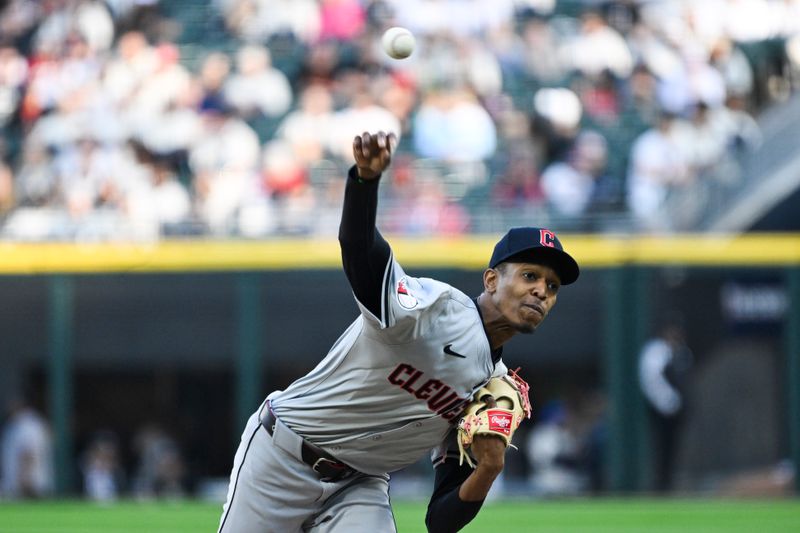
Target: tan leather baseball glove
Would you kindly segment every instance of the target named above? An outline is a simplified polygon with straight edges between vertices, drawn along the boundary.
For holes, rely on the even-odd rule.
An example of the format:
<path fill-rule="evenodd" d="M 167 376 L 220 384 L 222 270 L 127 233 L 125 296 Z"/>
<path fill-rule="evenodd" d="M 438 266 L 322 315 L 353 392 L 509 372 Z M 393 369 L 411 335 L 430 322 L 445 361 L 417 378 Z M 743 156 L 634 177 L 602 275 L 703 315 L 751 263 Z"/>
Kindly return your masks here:
<path fill-rule="evenodd" d="M 518 369 L 504 376 L 493 378 L 473 396 L 473 401 L 466 408 L 458 424 L 458 443 L 460 454 L 460 465 L 465 461 L 475 469 L 475 465 L 467 451 L 476 435 L 492 435 L 500 438 L 509 446 L 514 433 L 524 418 L 531 418 L 531 406 L 529 398 L 529 385 L 517 373 Z"/>

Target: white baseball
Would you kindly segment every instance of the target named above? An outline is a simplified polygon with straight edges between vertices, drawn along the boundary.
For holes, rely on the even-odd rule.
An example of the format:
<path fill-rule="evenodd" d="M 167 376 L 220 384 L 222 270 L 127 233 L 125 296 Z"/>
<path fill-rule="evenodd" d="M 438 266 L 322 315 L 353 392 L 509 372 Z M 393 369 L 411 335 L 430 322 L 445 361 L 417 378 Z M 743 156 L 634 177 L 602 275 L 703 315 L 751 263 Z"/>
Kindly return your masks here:
<path fill-rule="evenodd" d="M 415 37 L 408 29 L 401 27 L 392 27 L 385 31 L 382 37 L 382 44 L 385 51 L 389 56 L 395 59 L 404 59 L 411 55 L 415 47 Z"/>

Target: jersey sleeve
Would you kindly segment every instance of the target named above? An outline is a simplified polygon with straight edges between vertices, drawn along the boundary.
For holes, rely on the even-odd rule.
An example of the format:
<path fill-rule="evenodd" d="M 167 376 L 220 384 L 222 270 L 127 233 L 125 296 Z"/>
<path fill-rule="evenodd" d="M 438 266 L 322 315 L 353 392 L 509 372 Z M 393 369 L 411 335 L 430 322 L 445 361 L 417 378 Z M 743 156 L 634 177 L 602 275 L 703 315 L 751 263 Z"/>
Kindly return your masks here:
<path fill-rule="evenodd" d="M 343 267 L 361 312 L 372 324 L 384 330 L 400 324 L 411 325 L 426 322 L 422 318 L 429 315 L 437 308 L 436 304 L 447 291 L 448 286 L 430 279 L 407 276 L 395 259 L 389 245 L 375 226 L 377 202 L 378 179 L 360 183 L 354 166 L 348 174 L 339 238 L 342 254 Z"/>
<path fill-rule="evenodd" d="M 378 315 L 368 316 L 380 329 L 396 328 L 405 330 L 412 326 L 420 335 L 442 310 L 440 305 L 449 293 L 447 285 L 428 278 L 418 278 L 407 275 L 399 264 L 393 258 L 389 263 L 381 290 L 381 307 Z M 368 310 L 359 302 L 362 313 Z"/>

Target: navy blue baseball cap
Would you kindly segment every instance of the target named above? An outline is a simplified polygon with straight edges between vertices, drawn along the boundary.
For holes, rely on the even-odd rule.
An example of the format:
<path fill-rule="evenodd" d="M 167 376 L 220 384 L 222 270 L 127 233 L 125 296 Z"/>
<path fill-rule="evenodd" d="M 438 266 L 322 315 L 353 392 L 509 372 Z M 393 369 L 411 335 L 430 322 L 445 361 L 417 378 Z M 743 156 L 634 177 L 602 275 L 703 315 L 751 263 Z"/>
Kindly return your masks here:
<path fill-rule="evenodd" d="M 574 258 L 564 251 L 562 244 L 554 232 L 545 228 L 531 227 L 516 227 L 509 230 L 496 244 L 489 263 L 489 268 L 494 268 L 502 262 L 527 262 L 547 265 L 554 269 L 560 278 L 562 285 L 570 284 L 577 280 L 580 272 L 579 267 Z"/>

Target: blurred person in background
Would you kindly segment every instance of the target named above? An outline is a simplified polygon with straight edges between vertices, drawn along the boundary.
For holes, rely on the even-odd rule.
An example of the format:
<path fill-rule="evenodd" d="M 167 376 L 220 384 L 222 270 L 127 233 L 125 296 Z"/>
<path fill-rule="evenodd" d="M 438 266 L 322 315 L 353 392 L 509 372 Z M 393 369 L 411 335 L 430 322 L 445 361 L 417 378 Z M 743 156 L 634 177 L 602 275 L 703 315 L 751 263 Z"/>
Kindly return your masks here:
<path fill-rule="evenodd" d="M 346 160 L 352 152 L 352 142 L 353 132 L 362 132 L 374 127 L 400 136 L 401 126 L 399 119 L 385 108 L 379 105 L 372 89 L 369 78 L 358 75 L 349 78 L 351 85 L 347 90 L 351 91 L 348 104 L 334 114 L 330 152 L 341 160 Z"/>
<path fill-rule="evenodd" d="M 551 24 L 539 17 L 531 17 L 525 21 L 521 33 L 525 44 L 523 58 L 525 71 L 535 80 L 543 84 L 551 84 L 560 82 L 566 76 L 567 66 L 559 57 L 559 40 Z"/>
<path fill-rule="evenodd" d="M 686 344 L 684 328 L 678 320 L 670 320 L 661 326 L 657 334 L 645 343 L 639 355 L 639 383 L 648 407 L 652 439 L 651 442 L 654 459 L 655 488 L 661 493 L 673 489 L 675 459 L 678 452 L 679 434 L 686 410 L 688 379 L 693 363 L 693 355 Z"/>
<path fill-rule="evenodd" d="M 669 195 L 675 190 L 688 187 L 694 179 L 689 162 L 675 135 L 676 116 L 668 112 L 662 112 L 659 117 L 657 126 L 651 128 L 639 136 L 632 145 L 627 180 L 627 203 L 636 223 L 644 231 L 669 231 L 673 223 L 665 209 Z"/>
<path fill-rule="evenodd" d="M 168 158 L 151 153 L 141 144 L 131 143 L 129 155 L 138 159 L 128 162 L 129 168 L 137 168 L 142 172 L 141 180 L 131 186 L 126 195 L 124 211 L 131 226 L 131 233 L 139 238 L 158 239 L 159 235 L 180 235 L 192 232 L 191 222 L 193 221 L 191 199 L 187 187 L 179 180 L 174 163 Z"/>
<path fill-rule="evenodd" d="M 0 158 L 0 221 L 2 221 L 15 205 L 14 176 L 11 167 Z"/>
<path fill-rule="evenodd" d="M 588 212 L 602 185 L 598 183 L 605 170 L 608 154 L 606 141 L 599 133 L 587 130 L 579 134 L 566 160 L 553 163 L 542 172 L 541 184 L 548 203 L 557 215 L 573 219 L 577 219 Z"/>
<path fill-rule="evenodd" d="M 629 46 L 621 34 L 607 23 L 600 12 L 589 10 L 581 15 L 579 32 L 567 41 L 559 52 L 560 58 L 563 63 L 591 78 L 599 76 L 602 72 L 607 70 L 613 73 L 616 77 L 627 78 L 633 70 L 633 59 Z"/>
<path fill-rule="evenodd" d="M 463 165 L 452 174 L 469 184 L 487 179 L 484 163 L 494 169 L 507 157 L 488 148 L 487 128 L 502 129 L 501 100 L 510 97 L 521 112 L 533 116 L 532 142 L 545 152 L 537 171 L 563 158 L 586 121 L 609 140 L 609 172 L 622 184 L 627 147 L 645 124 L 656 123 L 661 108 L 681 118 L 693 117 L 699 103 L 706 104 L 714 117 L 743 130 L 737 141 L 752 136 L 751 106 L 786 97 L 794 79 L 781 53 L 767 50 L 758 41 L 795 35 L 798 26 L 790 17 L 798 8 L 783 2 L 614 3 L 556 11 L 553 0 L 432 0 L 364 2 L 349 0 L 213 0 L 207 20 L 183 20 L 177 9 L 152 0 L 80 0 L 44 2 L 14 0 L 0 8 L 0 132 L 9 142 L 8 163 L 19 191 L 38 189 L 24 182 L 31 175 L 20 157 L 31 140 L 43 144 L 53 157 L 71 149 L 83 135 L 90 135 L 108 149 L 136 138 L 159 156 L 184 157 L 177 169 L 188 182 L 186 154 L 202 132 L 199 101 L 212 98 L 228 102 L 239 119 L 247 120 L 261 142 L 271 139 L 281 117 L 292 107 L 293 92 L 318 83 L 328 89 L 337 124 L 326 148 L 334 165 L 347 158 L 350 134 L 363 130 L 358 117 L 371 116 L 369 126 L 395 131 L 388 123 L 393 115 L 408 140 L 426 136 L 426 125 L 416 119 L 431 110 L 430 92 L 468 92 L 489 118 L 463 122 L 455 129 L 462 140 L 471 135 L 480 164 Z M 405 25 L 418 35 L 418 52 L 404 62 L 389 59 L 380 50 L 378 35 L 388 25 Z M 691 172 L 676 171 L 672 181 L 630 175 L 637 198 L 658 197 L 663 190 L 694 193 Z M 645 199 L 630 202 L 637 230 L 682 229 Z M 713 176 L 737 175 L 726 144 L 722 157 L 709 159 Z M 60 222 L 51 222 L 57 231 L 28 230 L 27 235 L 93 235 L 96 231 L 59 230 Z M 220 49 L 251 57 L 231 73 L 230 59 Z M 207 203 L 204 185 L 191 192 L 201 212 Z M 247 88 L 266 87 L 266 72 L 283 79 L 272 90 Z M 453 110 L 434 109 L 442 122 L 456 122 Z M 304 167 L 316 167 L 311 150 L 298 154 Z M 236 233 L 236 224 L 215 224 L 215 233 Z M 435 143 L 411 143 L 417 151 L 428 154 Z M 210 30 L 209 42 L 191 41 L 198 31 Z M 188 69 L 195 63 L 203 65 L 197 75 Z M 630 158 L 640 160 L 639 147 L 634 147 Z M 538 89 L 532 110 L 528 94 Z"/>
<path fill-rule="evenodd" d="M 496 127 L 491 117 L 472 91 L 465 87 L 448 90 L 432 90 L 423 99 L 414 118 L 414 150 L 420 157 L 433 159 L 445 162 L 459 161 L 476 162 L 489 158 L 495 151 L 497 143 L 497 134 Z"/>
<path fill-rule="evenodd" d="M 545 205 L 545 194 L 542 188 L 540 176 L 538 170 L 538 159 L 534 148 L 528 143 L 516 143 L 506 155 L 506 160 L 500 174 L 494 182 L 492 193 L 493 202 L 499 207 L 506 209 L 522 209 L 530 207 L 539 207 Z"/>
<path fill-rule="evenodd" d="M 189 151 L 189 165 L 193 175 L 195 192 L 200 216 L 213 234 L 221 234 L 230 233 L 235 227 L 235 216 L 247 191 L 252 190 L 253 185 L 258 179 L 258 170 L 261 148 L 256 132 L 240 118 L 233 111 L 225 102 L 210 96 L 202 101 L 200 111 L 203 122 L 203 127 L 199 138 Z"/>
<path fill-rule="evenodd" d="M 222 11 L 227 27 L 232 34 L 249 43 L 264 42 L 274 35 L 288 33 L 305 44 L 312 44 L 318 40 L 321 26 L 319 1 L 314 0 L 213 0 L 214 4 Z"/>
<path fill-rule="evenodd" d="M 270 118 L 279 117 L 285 114 L 292 104 L 293 96 L 292 89 L 286 76 L 279 70 L 272 66 L 270 51 L 265 46 L 247 45 L 238 50 L 236 56 L 236 72 L 226 80 L 223 91 L 225 100 L 243 117 L 247 119 L 259 116 Z"/>
<path fill-rule="evenodd" d="M 101 431 L 93 438 L 84 454 L 81 464 L 81 469 L 83 477 L 83 489 L 86 497 L 90 500 L 97 502 L 111 502 L 118 499 L 124 487 L 124 473 L 120 463 L 118 439 L 112 432 Z"/>
<path fill-rule="evenodd" d="M 392 192 L 402 191 L 400 195 L 391 198 L 392 208 L 388 209 L 386 230 L 405 234 L 423 236 L 432 234 L 453 236 L 466 233 L 470 226 L 470 216 L 468 210 L 448 196 L 443 185 L 443 176 L 433 168 L 426 172 L 411 172 L 409 181 L 400 189 L 392 187 Z"/>
<path fill-rule="evenodd" d="M 576 496 L 585 490 L 587 482 L 585 474 L 581 468 L 582 445 L 580 436 L 576 434 L 573 420 L 574 416 L 565 402 L 560 400 L 552 400 L 543 406 L 539 417 L 539 421 L 529 433 L 526 440 L 525 449 L 531 468 L 530 481 L 534 495 L 543 497 L 566 496 Z"/>
<path fill-rule="evenodd" d="M 364 2 L 357 0 L 320 0 L 320 40 L 332 39 L 339 41 L 349 41 L 355 39 L 363 32 L 366 19 L 366 13 L 363 6 Z"/>
<path fill-rule="evenodd" d="M 185 463 L 179 447 L 174 439 L 158 423 L 147 423 L 138 430 L 134 437 L 133 446 L 137 459 L 137 464 L 134 475 L 132 488 L 135 496 L 142 499 L 161 498 L 173 498 L 185 496 L 186 470 Z"/>
<path fill-rule="evenodd" d="M 10 499 L 27 498 L 42 498 L 50 495 L 54 487 L 54 476 L 52 452 L 52 437 L 49 425 L 41 414 L 24 397 L 18 396 L 10 399 L 7 405 L 7 417 L 0 440 L 0 475 L 3 496 Z"/>
<path fill-rule="evenodd" d="M 309 167 L 316 162 L 328 156 L 334 126 L 333 99 L 331 92 L 328 87 L 320 83 L 314 83 L 301 90 L 299 98 L 299 106 L 284 117 L 277 129 L 276 137 L 289 143 L 299 160 L 305 167 Z"/>
<path fill-rule="evenodd" d="M 291 145 L 284 141 L 274 140 L 265 145 L 262 155 L 261 182 L 264 193 L 268 196 L 277 221 L 273 231 L 285 234 L 307 234 L 313 226 L 316 203 L 315 195 L 308 181 L 308 170 L 296 155 Z"/>
<path fill-rule="evenodd" d="M 22 96 L 24 85 L 27 81 L 28 71 L 28 65 L 26 59 L 15 47 L 0 44 L 0 129 L 10 124 L 14 118 Z"/>

